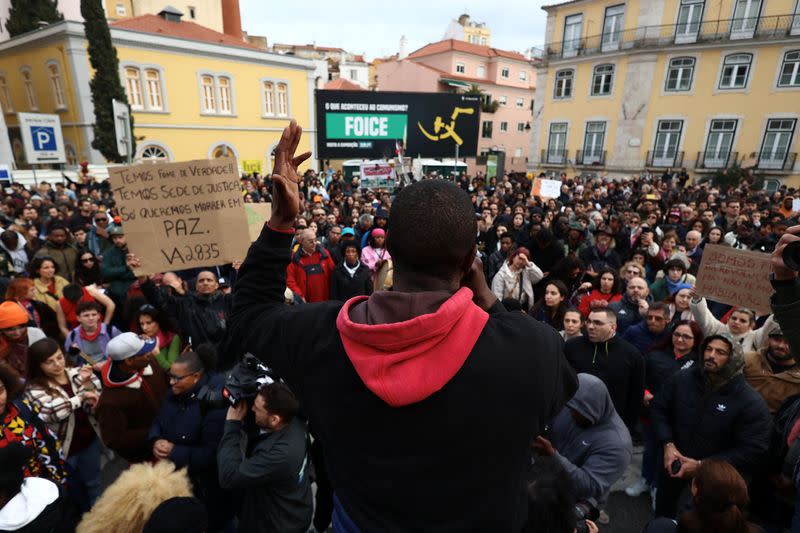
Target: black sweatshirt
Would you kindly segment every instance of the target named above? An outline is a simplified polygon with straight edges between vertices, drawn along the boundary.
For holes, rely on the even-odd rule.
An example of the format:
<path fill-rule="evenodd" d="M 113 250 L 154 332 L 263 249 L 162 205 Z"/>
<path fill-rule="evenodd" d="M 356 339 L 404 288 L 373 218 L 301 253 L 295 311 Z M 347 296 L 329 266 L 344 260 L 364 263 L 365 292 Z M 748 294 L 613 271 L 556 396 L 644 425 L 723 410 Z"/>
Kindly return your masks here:
<path fill-rule="evenodd" d="M 275 369 L 298 395 L 324 449 L 327 471 L 344 512 L 362 531 L 519 531 L 527 516 L 526 476 L 531 442 L 574 393 L 578 382 L 563 355 L 563 342 L 556 331 L 523 314 L 506 312 L 499 302 L 487 314 L 462 297 L 472 298 L 469 290 L 462 288 L 433 313 L 395 323 L 374 325 L 354 324 L 346 315 L 350 305 L 373 305 L 367 301 L 327 302 L 287 307 L 282 303 L 292 235 L 266 228 L 251 247 L 234 289 L 234 308 L 230 322 L 230 336 Z M 485 324 L 464 332 L 459 325 L 476 320 Z M 450 353 L 463 351 L 463 359 L 454 364 Z"/>

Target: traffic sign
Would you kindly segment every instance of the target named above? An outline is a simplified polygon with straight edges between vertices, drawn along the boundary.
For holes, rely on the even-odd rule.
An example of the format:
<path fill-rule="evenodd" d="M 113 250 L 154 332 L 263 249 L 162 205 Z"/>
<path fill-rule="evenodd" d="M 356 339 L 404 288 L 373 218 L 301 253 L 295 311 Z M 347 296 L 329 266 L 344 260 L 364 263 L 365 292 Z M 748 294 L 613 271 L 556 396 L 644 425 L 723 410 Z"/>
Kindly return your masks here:
<path fill-rule="evenodd" d="M 65 163 L 66 161 L 61 126 L 59 116 L 54 114 L 18 113 L 21 135 L 25 151 L 27 164 Z"/>

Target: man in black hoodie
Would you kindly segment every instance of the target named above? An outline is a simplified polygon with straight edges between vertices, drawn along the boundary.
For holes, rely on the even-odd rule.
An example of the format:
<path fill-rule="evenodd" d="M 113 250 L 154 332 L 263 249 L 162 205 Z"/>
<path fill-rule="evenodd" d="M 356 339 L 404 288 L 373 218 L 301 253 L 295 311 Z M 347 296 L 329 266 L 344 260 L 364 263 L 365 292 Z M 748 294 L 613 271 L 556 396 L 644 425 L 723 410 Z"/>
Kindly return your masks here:
<path fill-rule="evenodd" d="M 644 363 L 640 352 L 632 345 L 616 335 L 617 321 L 616 314 L 608 308 L 592 310 L 586 322 L 587 335 L 568 340 L 565 350 L 567 359 L 577 373 L 588 373 L 600 378 L 606 385 L 617 412 L 631 432 L 635 430 L 638 414 L 643 401 L 644 387 Z"/>
<path fill-rule="evenodd" d="M 467 194 L 447 181 L 424 180 L 403 189 L 392 206 L 387 244 L 394 261 L 394 290 L 352 299 L 345 304 L 331 301 L 292 307 L 282 305 L 293 224 L 299 208 L 297 166 L 311 155 L 294 156 L 302 132 L 294 121 L 285 129 L 276 152 L 276 174 L 272 177 L 274 193 L 272 217 L 248 253 L 235 286 L 229 337 L 241 349 L 258 355 L 288 382 L 301 401 L 318 438 L 323 442 L 326 467 L 335 492 L 333 523 L 338 531 L 520 531 L 527 517 L 526 478 L 531 442 L 577 389 L 576 378 L 563 356 L 563 342 L 556 331 L 521 313 L 507 313 L 486 284 L 479 260 L 474 262 L 476 225 L 473 207 Z M 486 420 L 492 420 L 491 432 L 478 430 Z"/>

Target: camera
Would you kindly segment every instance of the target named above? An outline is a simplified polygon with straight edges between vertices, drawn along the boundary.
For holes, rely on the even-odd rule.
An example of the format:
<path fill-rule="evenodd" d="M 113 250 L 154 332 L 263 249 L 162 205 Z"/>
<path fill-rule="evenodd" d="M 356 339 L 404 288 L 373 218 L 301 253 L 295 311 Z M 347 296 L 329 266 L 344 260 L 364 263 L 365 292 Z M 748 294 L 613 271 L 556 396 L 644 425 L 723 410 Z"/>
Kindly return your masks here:
<path fill-rule="evenodd" d="M 800 241 L 795 241 L 786 245 L 782 253 L 782 258 L 785 265 L 788 268 L 795 271 L 800 271 Z"/>
<path fill-rule="evenodd" d="M 236 407 L 243 401 L 249 401 L 254 398 L 262 386 L 280 380 L 271 368 L 262 363 L 257 357 L 250 353 L 246 353 L 240 362 L 235 365 L 227 377 L 225 386 L 221 390 L 214 390 L 205 385 L 197 392 L 196 397 L 204 409 L 221 409 L 229 406 Z"/>
<path fill-rule="evenodd" d="M 670 470 L 673 475 L 677 474 L 680 470 L 682 466 L 682 464 L 680 460 L 679 459 L 675 459 L 671 464 L 670 466 Z"/>
<path fill-rule="evenodd" d="M 599 518 L 600 512 L 593 500 L 589 499 L 576 502 L 574 509 L 575 518 L 576 522 L 575 527 L 577 533 L 588 533 L 589 529 L 585 521 L 588 520 L 595 521 Z"/>

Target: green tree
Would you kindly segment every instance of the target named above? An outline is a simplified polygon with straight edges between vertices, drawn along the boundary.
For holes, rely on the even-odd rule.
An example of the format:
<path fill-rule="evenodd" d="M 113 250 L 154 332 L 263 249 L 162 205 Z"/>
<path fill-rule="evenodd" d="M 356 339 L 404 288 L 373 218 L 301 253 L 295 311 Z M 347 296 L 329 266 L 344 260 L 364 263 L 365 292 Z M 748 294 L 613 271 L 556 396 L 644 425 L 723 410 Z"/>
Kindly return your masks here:
<path fill-rule="evenodd" d="M 81 13 L 84 19 L 84 29 L 87 40 L 90 63 L 94 71 L 94 76 L 90 83 L 95 116 L 95 121 L 93 125 L 94 135 L 92 147 L 99 151 L 108 161 L 120 163 L 126 159 L 118 153 L 115 134 L 115 122 L 112 105 L 112 99 L 127 102 L 127 98 L 119 78 L 119 62 L 116 50 L 112 43 L 110 32 L 101 0 L 81 0 Z M 131 132 L 133 132 L 133 119 L 131 115 Z"/>
<path fill-rule="evenodd" d="M 50 23 L 58 22 L 63 20 L 63 16 L 57 9 L 57 0 L 11 0 L 11 5 L 5 27 L 11 37 L 13 37 L 39 28 L 41 22 Z"/>

